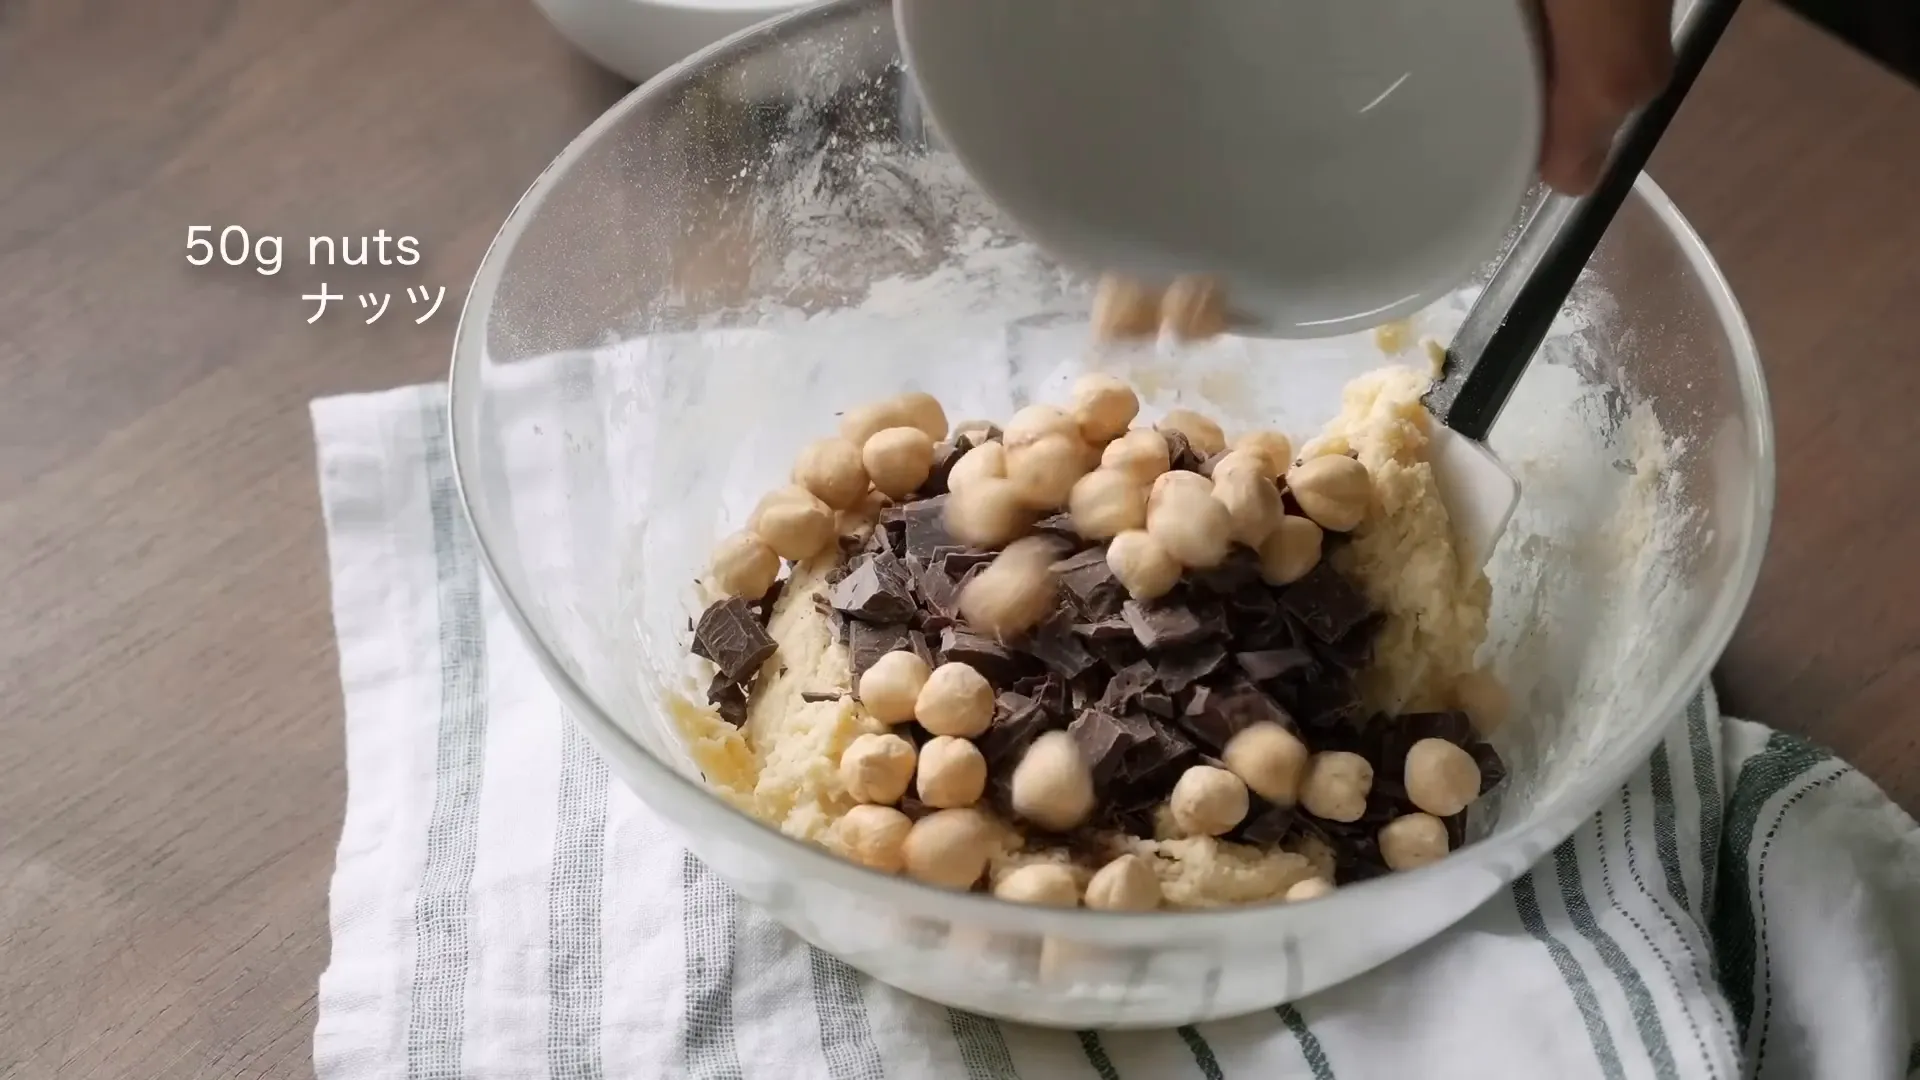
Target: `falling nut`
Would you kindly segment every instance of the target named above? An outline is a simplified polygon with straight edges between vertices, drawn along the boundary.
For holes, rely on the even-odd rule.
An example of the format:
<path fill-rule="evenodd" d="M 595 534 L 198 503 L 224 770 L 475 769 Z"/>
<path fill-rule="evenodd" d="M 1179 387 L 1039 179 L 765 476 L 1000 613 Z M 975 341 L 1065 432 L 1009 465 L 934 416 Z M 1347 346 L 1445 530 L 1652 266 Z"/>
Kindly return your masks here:
<path fill-rule="evenodd" d="M 1208 458 L 1225 450 L 1227 445 L 1223 430 L 1215 421 L 1193 410 L 1184 408 L 1175 408 L 1169 410 L 1155 426 L 1162 431 L 1176 431 L 1185 436 L 1192 449 L 1203 459 Z"/>
<path fill-rule="evenodd" d="M 917 697 L 914 708 L 914 718 L 933 735 L 970 738 L 984 733 L 992 723 L 995 695 L 992 685 L 971 665 L 960 662 L 947 662 L 933 669 Z"/>
<path fill-rule="evenodd" d="M 1099 282 L 1094 300 L 1091 321 L 1095 339 L 1110 341 L 1153 337 L 1160 320 L 1161 302 L 1160 294 L 1143 283 L 1116 275 L 1104 275 Z"/>
<path fill-rule="evenodd" d="M 836 535 L 836 518 L 832 509 L 805 488 L 793 484 L 769 494 L 761 503 L 751 521 L 750 529 L 780 557 L 798 562 L 810 559 L 832 544 Z"/>
<path fill-rule="evenodd" d="M 1270 585 L 1286 585 L 1301 579 L 1317 565 L 1321 558 L 1324 534 L 1322 529 L 1312 521 L 1295 515 L 1284 515 L 1259 548 L 1262 578 Z"/>
<path fill-rule="evenodd" d="M 1358 754 L 1342 751 L 1330 751 L 1313 755 L 1309 760 L 1306 773 L 1300 788 L 1300 805 L 1311 815 L 1326 820 L 1344 823 L 1356 822 L 1364 815 L 1374 776 L 1372 765 Z"/>
<path fill-rule="evenodd" d="M 1164 435 L 1153 429 L 1137 429 L 1126 433 L 1106 445 L 1101 457 L 1100 467 L 1126 473 L 1143 485 L 1151 484 L 1171 467 L 1169 449 Z"/>
<path fill-rule="evenodd" d="M 1286 485 L 1304 514 L 1325 529 L 1337 532 L 1350 532 L 1365 520 L 1371 497 L 1371 484 L 1367 469 L 1358 461 L 1345 455 L 1331 454 L 1311 458 L 1292 467 L 1286 475 Z"/>
<path fill-rule="evenodd" d="M 1271 535 L 1285 515 L 1284 503 L 1278 486 L 1255 467 L 1238 468 L 1214 473 L 1212 497 L 1227 510 L 1231 519 L 1231 540 L 1256 550 Z"/>
<path fill-rule="evenodd" d="M 1115 536 L 1108 546 L 1106 557 L 1108 567 L 1133 599 L 1145 601 L 1164 596 L 1180 581 L 1182 566 L 1157 539 L 1143 529 L 1126 530 Z"/>
<path fill-rule="evenodd" d="M 1073 417 L 1083 440 L 1092 444 L 1103 445 L 1124 435 L 1140 409 L 1138 395 L 1123 379 L 1105 373 L 1090 373 L 1077 380 L 1073 388 Z"/>
<path fill-rule="evenodd" d="M 1012 482 L 1003 478 L 982 477 L 968 483 L 965 488 L 953 491 L 944 512 L 944 521 L 950 534 L 963 543 L 982 548 L 999 548 L 1007 545 L 1028 531 L 1035 520 L 1033 511 L 1026 506 Z"/>
<path fill-rule="evenodd" d="M 1065 832 L 1083 823 L 1095 807 L 1095 794 L 1089 767 L 1071 735 L 1064 731 L 1052 731 L 1042 735 L 1032 743 L 1014 770 L 1011 780 L 1011 799 L 1013 807 L 1020 816 L 1044 829 Z"/>
<path fill-rule="evenodd" d="M 917 699 L 930 677 L 930 668 L 926 661 L 911 651 L 902 649 L 888 652 L 879 657 L 858 679 L 858 696 L 868 714 L 884 723 L 899 724 L 913 719 Z"/>
<path fill-rule="evenodd" d="M 1051 404 L 1036 404 L 1026 406 L 1016 411 L 1006 424 L 1001 441 L 1009 452 L 1032 444 L 1049 435 L 1062 435 L 1080 438 L 1078 425 L 1071 415 Z"/>
<path fill-rule="evenodd" d="M 869 438 L 885 429 L 903 426 L 912 426 L 911 421 L 898 398 L 861 405 L 848 410 L 843 414 L 840 424 L 840 436 L 856 446 L 863 447 Z"/>
<path fill-rule="evenodd" d="M 1233 520 L 1227 508 L 1209 495 L 1201 495 L 1184 486 L 1165 490 L 1157 503 L 1150 503 L 1146 530 L 1177 560 L 1188 569 L 1209 569 L 1219 565 L 1228 553 L 1233 531 Z"/>
<path fill-rule="evenodd" d="M 870 437 L 862 448 L 862 460 L 874 487 L 890 497 L 898 499 L 908 496 L 925 483 L 933 468 L 934 444 L 924 431 L 914 427 L 902 426 L 884 429 Z"/>
<path fill-rule="evenodd" d="M 1208 765 L 1193 765 L 1181 774 L 1169 797 L 1168 808 L 1175 823 L 1187 836 L 1220 836 L 1231 830 L 1245 819 L 1250 805 L 1247 785 L 1231 771 Z"/>
<path fill-rule="evenodd" d="M 1055 863 L 1033 863 L 1018 868 L 1009 873 L 994 886 L 993 895 L 997 898 L 1013 902 L 1058 907 L 1077 907 L 1080 902 L 1080 890 L 1074 874 L 1068 867 Z"/>
<path fill-rule="evenodd" d="M 1074 484 L 1068 499 L 1068 507 L 1074 530 L 1087 540 L 1106 540 L 1124 531 L 1144 528 L 1146 517 L 1146 490 L 1131 475 L 1115 469 L 1101 468 L 1089 473 Z"/>
<path fill-rule="evenodd" d="M 762 538 L 743 531 L 732 534 L 720 541 L 713 553 L 710 575 L 711 585 L 723 595 L 757 601 L 766 594 L 777 578 L 781 567 L 780 558 Z"/>
<path fill-rule="evenodd" d="M 1161 473 L 1149 486 L 1148 513 L 1170 492 L 1177 490 L 1186 490 L 1198 495 L 1211 496 L 1213 484 L 1210 479 L 1198 473 L 1184 470 L 1174 470 Z"/>
<path fill-rule="evenodd" d="M 888 873 L 899 873 L 905 865 L 904 845 L 913 826 L 912 821 L 895 807 L 872 804 L 861 804 L 853 807 L 835 823 L 833 834 L 839 846 L 851 860 L 873 869 Z"/>
<path fill-rule="evenodd" d="M 895 415 L 901 418 L 904 423 L 920 430 L 936 443 L 948 437 L 948 420 L 943 407 L 937 398 L 928 393 L 915 391 L 901 394 L 888 401 Z"/>
<path fill-rule="evenodd" d="M 1006 475 L 1006 454 L 1004 446 L 998 442 L 987 442 L 974 447 L 961 456 L 950 471 L 947 480 L 949 492 L 957 494 L 981 479 L 1004 479 Z"/>
<path fill-rule="evenodd" d="M 1178 339 L 1187 340 L 1211 338 L 1223 332 L 1228 324 L 1223 288 L 1217 279 L 1199 274 L 1178 277 L 1162 295 L 1159 314 L 1161 328 Z"/>
<path fill-rule="evenodd" d="M 1334 884 L 1324 877 L 1314 876 L 1297 881 L 1287 889 L 1284 898 L 1287 902 L 1300 902 L 1319 898 L 1330 894 L 1336 890 Z"/>
<path fill-rule="evenodd" d="M 1276 479 L 1285 474 L 1292 462 L 1292 443 L 1285 434 L 1271 430 L 1259 430 L 1246 433 L 1235 439 L 1232 445 L 1234 450 L 1256 455 L 1266 464 L 1268 479 Z"/>
<path fill-rule="evenodd" d="M 990 564 L 962 588 L 959 599 L 960 612 L 972 627 L 1006 641 L 1039 624 L 1053 611 L 1057 594 L 1057 581 L 1050 568 L 1057 552 L 1054 543 L 1044 537 L 1028 537 L 1011 543 Z"/>
<path fill-rule="evenodd" d="M 1511 713 L 1511 701 L 1509 693 L 1498 678 L 1484 668 L 1469 672 L 1459 678 L 1452 689 L 1456 707 L 1467 713 L 1475 728 L 1483 735 L 1491 735 L 1505 725 Z"/>
<path fill-rule="evenodd" d="M 1249 726 L 1233 736 L 1222 752 L 1223 763 L 1256 794 L 1277 806 L 1288 807 L 1296 804 L 1310 755 L 1308 749 L 1300 739 L 1280 724 L 1264 721 Z"/>
<path fill-rule="evenodd" d="M 843 438 L 831 437 L 817 440 L 807 445 L 798 456 L 792 475 L 793 481 L 809 490 L 824 503 L 837 510 L 852 508 L 867 494 L 870 483 L 860 447 Z"/>
<path fill-rule="evenodd" d="M 1073 486 L 1090 469 L 1090 455 L 1077 434 L 1048 434 L 1029 444 L 1009 449 L 1007 456 L 1007 476 L 1024 503 L 1033 509 L 1052 510 L 1065 505 Z"/>
<path fill-rule="evenodd" d="M 1093 875 L 1086 888 L 1084 901 L 1087 907 L 1099 910 L 1122 911 L 1147 911 L 1157 909 L 1162 902 L 1163 892 L 1156 874 L 1144 858 L 1130 853 L 1113 859 Z"/>
<path fill-rule="evenodd" d="M 1483 774 L 1475 759 L 1466 750 L 1444 739 L 1426 738 L 1415 742 L 1406 755 L 1404 766 L 1404 780 L 1408 798 L 1421 810 L 1438 817 L 1450 817 L 1463 811 L 1479 797 Z"/>
<path fill-rule="evenodd" d="M 904 869 L 909 876 L 926 883 L 962 890 L 971 888 L 981 877 L 998 845 L 993 822 L 977 808 L 939 810 L 914 822 L 903 843 Z"/>
<path fill-rule="evenodd" d="M 912 743 L 898 735 L 866 733 L 858 736 L 848 744 L 839 761 L 839 775 L 849 796 L 860 803 L 893 804 L 901 798 L 914 778 L 916 767 L 916 752 Z"/>
<path fill-rule="evenodd" d="M 1396 818 L 1380 829 L 1377 839 L 1381 858 L 1389 868 L 1397 871 L 1410 870 L 1443 859 L 1450 850 L 1445 822 L 1428 813 L 1410 813 Z"/>
<path fill-rule="evenodd" d="M 965 739 L 939 735 L 925 743 L 919 751 L 916 791 L 921 801 L 937 809 L 952 809 L 972 806 L 978 802 L 984 792 L 988 774 L 987 762 L 975 745 Z"/>

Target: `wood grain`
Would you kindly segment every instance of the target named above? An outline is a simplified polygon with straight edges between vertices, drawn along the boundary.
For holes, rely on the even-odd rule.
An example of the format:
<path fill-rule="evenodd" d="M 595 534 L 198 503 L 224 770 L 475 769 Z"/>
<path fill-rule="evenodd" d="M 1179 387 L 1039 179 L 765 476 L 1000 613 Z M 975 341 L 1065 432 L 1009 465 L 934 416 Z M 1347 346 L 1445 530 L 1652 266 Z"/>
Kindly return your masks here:
<path fill-rule="evenodd" d="M 309 1077 L 315 982 L 327 956 L 325 893 L 344 795 L 339 697 L 306 401 L 315 396 L 427 380 L 443 373 L 459 299 L 493 230 L 540 168 L 625 88 L 568 53 L 523 0 L 0 0 L 0 662 L 0 1077 Z M 1759 594 L 1720 674 L 1729 708 L 1822 740 L 1852 758 L 1911 807 L 1920 804 L 1920 611 L 1916 607 L 1920 458 L 1908 404 L 1920 393 L 1920 95 L 1774 7 L 1751 4 L 1680 119 L 1654 171 L 1699 226 L 1743 297 L 1769 365 L 1782 443 L 1779 519 Z M 413 269 L 315 271 L 293 258 L 278 276 L 184 264 L 187 225 L 234 223 L 288 237 L 404 232 L 421 238 L 427 258 Z M 446 306 L 422 327 L 395 311 L 367 327 L 352 300 L 312 326 L 298 297 L 325 280 L 338 292 L 447 286 Z"/>

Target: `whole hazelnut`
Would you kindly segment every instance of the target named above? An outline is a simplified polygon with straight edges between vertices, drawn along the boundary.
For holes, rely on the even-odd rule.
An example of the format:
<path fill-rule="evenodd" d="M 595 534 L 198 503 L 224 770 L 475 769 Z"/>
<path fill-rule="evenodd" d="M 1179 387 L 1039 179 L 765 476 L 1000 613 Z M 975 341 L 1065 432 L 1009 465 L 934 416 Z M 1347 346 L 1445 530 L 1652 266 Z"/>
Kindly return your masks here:
<path fill-rule="evenodd" d="M 1042 537 L 1027 537 L 1008 545 L 990 564 L 962 588 L 959 599 L 959 609 L 966 622 L 979 631 L 1005 640 L 1015 637 L 1043 621 L 1054 610 L 1058 584 L 1050 568 L 1057 550 L 1052 542 Z"/>
<path fill-rule="evenodd" d="M 1015 769 L 1011 781 L 1011 799 L 1013 807 L 1020 816 L 1040 827 L 1063 833 L 1084 822 L 1094 809 L 1095 795 L 1090 769 L 1072 736 L 1064 731 L 1051 731 L 1040 736 L 1028 749 Z"/>
<path fill-rule="evenodd" d="M 1026 406 L 1016 411 L 1008 420 L 1001 440 L 1008 450 L 1012 451 L 1036 442 L 1048 435 L 1066 435 L 1079 439 L 1079 425 L 1070 415 L 1056 406 L 1042 403 Z"/>
<path fill-rule="evenodd" d="M 928 393 L 915 391 L 898 395 L 889 402 L 896 416 L 900 417 L 905 424 L 916 428 L 927 434 L 930 440 L 939 442 L 948 436 L 948 420 L 943 407 L 937 398 Z"/>
<path fill-rule="evenodd" d="M 1169 796 L 1169 810 L 1176 825 L 1188 836 L 1219 836 L 1233 829 L 1246 817 L 1250 804 L 1247 785 L 1232 772 L 1209 765 L 1194 765 L 1183 772 Z"/>
<path fill-rule="evenodd" d="M 998 548 L 1007 545 L 1025 533 L 1034 523 L 1034 513 L 1024 502 L 1012 481 L 1004 478 L 982 477 L 969 481 L 964 488 L 953 490 L 943 513 L 948 532 L 963 543 L 977 547 Z"/>
<path fill-rule="evenodd" d="M 860 803 L 893 804 L 899 800 L 913 780 L 916 766 L 916 752 L 912 743 L 898 735 L 866 733 L 858 736 L 848 744 L 839 761 L 839 775 L 850 797 Z"/>
<path fill-rule="evenodd" d="M 925 483 L 931 471 L 934 454 L 934 441 L 918 428 L 904 426 L 884 429 L 870 437 L 862 448 L 862 460 L 875 488 L 894 499 L 904 498 Z"/>
<path fill-rule="evenodd" d="M 1322 555 L 1323 530 L 1311 520 L 1293 515 L 1284 515 L 1259 548 L 1262 577 L 1270 585 L 1287 585 L 1302 578 L 1318 564 Z"/>
<path fill-rule="evenodd" d="M 1100 467 L 1125 472 L 1141 484 L 1150 484 L 1170 468 L 1170 452 L 1164 435 L 1152 429 L 1137 429 L 1125 433 L 1106 445 L 1100 460 Z"/>
<path fill-rule="evenodd" d="M 1160 542 L 1143 529 L 1133 529 L 1117 534 L 1108 546 L 1106 557 L 1108 567 L 1134 600 L 1152 600 L 1169 593 L 1180 579 L 1182 567 Z"/>
<path fill-rule="evenodd" d="M 793 481 L 809 490 L 824 503 L 835 509 L 846 509 L 854 506 L 867 494 L 870 483 L 859 447 L 843 438 L 830 437 L 813 441 L 802 449 L 792 472 Z"/>
<path fill-rule="evenodd" d="M 1127 473 L 1109 468 L 1101 468 L 1089 473 L 1074 484 L 1067 501 L 1074 531 L 1087 540 L 1105 540 L 1125 531 L 1141 529 L 1146 521 L 1146 489 Z"/>
<path fill-rule="evenodd" d="M 1388 867 L 1396 871 L 1409 870 L 1440 860 L 1449 853 L 1449 842 L 1445 824 L 1438 818 L 1426 813 L 1410 813 L 1396 818 L 1380 829 L 1377 838 L 1381 857 Z"/>
<path fill-rule="evenodd" d="M 1243 434 L 1233 441 L 1233 449 L 1258 456 L 1266 466 L 1266 474 L 1270 480 L 1283 476 L 1292 463 L 1292 444 L 1285 434 L 1271 430 L 1258 430 Z"/>
<path fill-rule="evenodd" d="M 1149 487 L 1148 504 L 1149 512 L 1171 492 L 1178 490 L 1191 492 L 1198 495 L 1211 495 L 1213 484 L 1209 478 L 1198 473 L 1184 470 L 1165 471 L 1155 478 Z"/>
<path fill-rule="evenodd" d="M 713 587 L 726 596 L 757 600 L 764 596 L 777 578 L 781 564 L 779 556 L 759 537 L 743 531 L 728 535 L 716 545 L 712 558 L 710 580 Z"/>
<path fill-rule="evenodd" d="M 1036 509 L 1053 510 L 1065 504 L 1073 486 L 1090 469 L 1089 454 L 1077 435 L 1049 434 L 1029 444 L 1009 449 L 1007 456 L 1007 475 L 1025 504 Z"/>
<path fill-rule="evenodd" d="M 1080 890 L 1074 874 L 1068 867 L 1055 863 L 1033 863 L 1016 869 L 1009 873 L 994 886 L 993 895 L 997 898 L 1013 902 L 1060 907 L 1077 907 L 1080 901 Z"/>
<path fill-rule="evenodd" d="M 1149 509 L 1147 531 L 1183 566 L 1192 569 L 1209 569 L 1220 564 L 1228 553 L 1233 531 L 1233 520 L 1227 508 L 1213 497 L 1198 494 L 1184 487 L 1177 487 L 1164 492 L 1160 501 Z"/>
<path fill-rule="evenodd" d="M 1226 476 L 1234 472 L 1249 472 L 1266 476 L 1266 459 L 1256 452 L 1243 450 L 1228 450 L 1202 464 L 1200 472 L 1217 484 Z"/>
<path fill-rule="evenodd" d="M 1482 778 L 1481 770 L 1472 755 L 1454 743 L 1438 738 L 1427 738 L 1416 741 L 1405 756 L 1404 779 L 1408 798 L 1421 810 L 1438 817 L 1450 817 L 1463 811 L 1479 797 Z"/>
<path fill-rule="evenodd" d="M 1202 275 L 1186 275 L 1176 279 L 1163 294 L 1160 307 L 1160 326 L 1177 339 L 1187 340 L 1211 338 L 1226 330 L 1227 318 L 1223 288 L 1217 279 Z"/>
<path fill-rule="evenodd" d="M 904 845 L 914 824 L 905 814 L 893 807 L 874 804 L 860 804 L 850 809 L 834 826 L 834 837 L 849 859 L 873 869 L 889 873 L 899 873 L 905 865 Z"/>
<path fill-rule="evenodd" d="M 1302 879 L 1289 887 L 1284 895 L 1286 902 L 1299 902 L 1318 898 L 1331 894 L 1336 888 L 1330 881 L 1323 877 L 1314 876 Z"/>
<path fill-rule="evenodd" d="M 991 726 L 995 697 L 993 687 L 975 668 L 963 662 L 947 662 L 933 669 L 917 697 L 914 708 L 914 718 L 930 733 L 941 736 L 973 737 L 983 733 Z"/>
<path fill-rule="evenodd" d="M 1160 293 L 1139 281 L 1115 275 L 1105 275 L 1100 280 L 1093 303 L 1091 323 L 1096 340 L 1127 340 L 1152 337 L 1160 320 Z"/>
<path fill-rule="evenodd" d="M 1346 823 L 1357 821 L 1364 815 L 1374 776 L 1373 767 L 1364 757 L 1346 751 L 1330 751 L 1313 755 L 1309 760 L 1305 777 L 1301 783 L 1299 801 L 1308 813 L 1325 820 Z"/>
<path fill-rule="evenodd" d="M 883 654 L 859 677 L 858 694 L 861 704 L 873 718 L 889 724 L 901 724 L 913 719 L 917 699 L 930 677 L 930 666 L 913 651 L 901 649 Z"/>
<path fill-rule="evenodd" d="M 1297 801 L 1310 754 L 1303 742 L 1280 724 L 1263 720 L 1244 729 L 1232 737 L 1222 752 L 1223 763 L 1254 792 L 1264 799 L 1279 806 L 1293 806 Z"/>
<path fill-rule="evenodd" d="M 939 810 L 913 823 L 903 843 L 903 860 L 906 873 L 917 880 L 954 889 L 969 889 L 980 879 L 998 845 L 992 821 L 977 808 Z"/>
<path fill-rule="evenodd" d="M 1092 876 L 1085 891 L 1085 905 L 1092 909 L 1118 911 L 1145 911 L 1157 909 L 1162 901 L 1162 890 L 1156 874 L 1146 860 L 1135 854 L 1124 854 L 1109 862 Z"/>
<path fill-rule="evenodd" d="M 1483 735 L 1490 735 L 1503 727 L 1511 714 L 1511 699 L 1507 690 L 1492 673 L 1483 668 L 1466 673 L 1453 686 L 1453 696 L 1457 707 L 1468 714 L 1476 729 Z"/>
<path fill-rule="evenodd" d="M 1108 374 L 1090 373 L 1077 380 L 1072 391 L 1074 406 L 1072 412 L 1082 438 L 1089 443 L 1103 445 L 1125 434 L 1139 410 L 1140 404 L 1137 394 L 1124 380 Z"/>
<path fill-rule="evenodd" d="M 984 793 L 988 771 L 984 757 L 974 744 L 965 739 L 938 735 L 920 748 L 916 789 L 921 800 L 930 806 L 939 809 L 952 809 L 973 806 Z"/>
<path fill-rule="evenodd" d="M 1365 520 L 1371 498 L 1371 482 L 1366 468 L 1355 459 L 1339 454 L 1328 454 L 1312 458 L 1293 466 L 1287 473 L 1286 484 L 1303 513 L 1325 529 L 1337 532 L 1349 532 Z"/>
<path fill-rule="evenodd" d="M 956 494 L 981 479 L 1004 479 L 1006 475 L 1006 454 L 1004 446 L 998 442 L 988 442 L 971 448 L 955 463 L 948 476 L 948 490 Z"/>
<path fill-rule="evenodd" d="M 1177 431 L 1186 437 L 1192 449 L 1203 459 L 1224 451 L 1227 445 L 1223 430 L 1215 421 L 1193 410 L 1184 408 L 1175 408 L 1169 410 L 1155 426 L 1162 431 Z"/>
<path fill-rule="evenodd" d="M 1256 550 L 1269 537 L 1285 515 L 1284 504 L 1278 486 L 1254 467 L 1242 467 L 1216 473 L 1213 479 L 1213 498 L 1226 508 L 1231 519 L 1231 540 Z"/>
<path fill-rule="evenodd" d="M 832 509 L 805 488 L 794 485 L 776 490 L 763 499 L 750 524 L 750 530 L 781 558 L 797 561 L 811 559 L 832 544 L 836 535 L 836 518 Z"/>
<path fill-rule="evenodd" d="M 888 427 L 913 426 L 897 398 L 883 401 L 865 404 L 849 409 L 843 414 L 840 424 L 840 436 L 856 446 L 863 447 L 869 438 Z"/>

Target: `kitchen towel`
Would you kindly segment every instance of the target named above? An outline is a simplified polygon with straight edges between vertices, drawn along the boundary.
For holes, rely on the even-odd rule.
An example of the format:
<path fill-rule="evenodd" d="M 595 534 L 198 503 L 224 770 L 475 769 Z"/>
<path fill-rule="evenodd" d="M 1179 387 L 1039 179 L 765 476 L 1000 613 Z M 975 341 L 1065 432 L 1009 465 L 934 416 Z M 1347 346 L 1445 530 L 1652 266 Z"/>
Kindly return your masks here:
<path fill-rule="evenodd" d="M 322 400 L 313 405 L 346 715 L 348 804 L 331 891 L 332 960 L 321 980 L 314 1058 L 320 1080 L 489 1080 L 670 1078 L 1015 1080 L 1181 1078 L 1739 1078 L 1874 1080 L 1920 1075 L 1920 831 L 1857 770 L 1794 738 L 1720 715 L 1703 689 L 1645 767 L 1576 835 L 1456 928 L 1379 970 L 1312 998 L 1247 1017 L 1159 1032 L 1059 1032 L 995 1023 L 896 993 L 808 946 L 730 895 L 609 772 L 542 680 L 485 576 L 455 492 L 442 385 Z"/>

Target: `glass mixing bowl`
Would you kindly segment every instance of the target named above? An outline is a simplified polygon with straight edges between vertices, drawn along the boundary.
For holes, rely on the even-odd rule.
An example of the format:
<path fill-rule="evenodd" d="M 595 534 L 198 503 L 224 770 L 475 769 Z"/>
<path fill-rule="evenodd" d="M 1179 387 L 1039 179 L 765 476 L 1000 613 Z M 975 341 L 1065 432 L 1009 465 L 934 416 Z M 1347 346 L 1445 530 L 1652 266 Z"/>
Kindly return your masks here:
<path fill-rule="evenodd" d="M 1512 688 L 1516 716 L 1497 739 L 1514 775 L 1474 809 L 1467 846 L 1438 864 L 1344 888 L 1316 902 L 1141 914 L 1032 909 L 866 871 L 739 813 L 704 786 L 675 725 L 704 684 L 688 657 L 694 586 L 714 539 L 739 526 L 757 495 L 782 481 L 801 442 L 833 430 L 835 410 L 908 388 L 933 391 L 955 416 L 1004 417 L 1020 404 L 1056 395 L 1089 362 L 1123 371 L 1143 390 L 1149 416 L 1177 402 L 1209 410 L 1232 426 L 1271 422 L 1301 438 L 1336 411 L 1343 380 L 1387 361 L 1371 334 L 1299 344 L 1226 339 L 1183 353 L 1156 346 L 1097 358 L 1087 348 L 1087 287 L 1016 238 L 921 126 L 883 0 L 844 0 L 787 16 L 716 45 L 634 92 L 583 133 L 536 182 L 497 236 L 465 305 L 451 377 L 451 421 L 459 483 L 488 566 L 536 661 L 617 774 L 735 889 L 812 943 L 893 986 L 980 1013 L 1054 1026 L 1154 1027 L 1240 1014 L 1310 993 L 1378 965 L 1452 925 L 1560 842 L 1646 758 L 1724 646 L 1751 591 L 1767 534 L 1773 487 L 1771 430 L 1761 370 L 1741 312 L 1701 242 L 1650 180 L 1627 205 L 1491 440 L 1524 483 L 1524 503 L 1491 566 L 1495 614 L 1485 655 Z M 1446 340 L 1472 289 L 1418 316 L 1413 332 Z"/>

